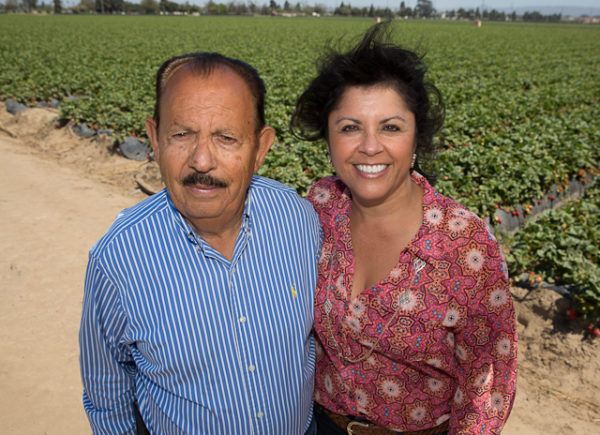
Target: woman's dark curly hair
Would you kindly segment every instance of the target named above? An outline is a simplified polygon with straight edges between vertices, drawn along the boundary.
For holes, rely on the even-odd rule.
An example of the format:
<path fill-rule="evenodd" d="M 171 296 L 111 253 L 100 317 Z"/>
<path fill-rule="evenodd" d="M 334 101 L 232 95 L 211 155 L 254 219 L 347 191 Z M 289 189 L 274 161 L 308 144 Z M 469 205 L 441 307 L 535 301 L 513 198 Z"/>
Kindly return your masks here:
<path fill-rule="evenodd" d="M 433 137 L 443 124 L 445 109 L 440 92 L 434 85 L 425 79 L 427 69 L 422 56 L 392 43 L 390 35 L 390 22 L 375 25 L 368 30 L 358 45 L 343 54 L 331 49 L 321 60 L 317 75 L 298 99 L 290 123 L 290 130 L 295 137 L 309 141 L 328 139 L 328 119 L 330 114 L 336 107 L 343 93 L 348 87 L 391 86 L 402 96 L 410 111 L 415 115 L 417 161 L 414 168 L 422 173 L 418 166 L 419 159 L 435 152 Z"/>

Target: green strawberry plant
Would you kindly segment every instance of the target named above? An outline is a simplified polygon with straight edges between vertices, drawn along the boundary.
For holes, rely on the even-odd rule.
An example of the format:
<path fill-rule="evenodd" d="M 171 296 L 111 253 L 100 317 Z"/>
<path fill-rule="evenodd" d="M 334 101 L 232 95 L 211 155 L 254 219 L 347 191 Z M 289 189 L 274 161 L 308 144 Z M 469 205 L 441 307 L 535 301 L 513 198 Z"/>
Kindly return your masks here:
<path fill-rule="evenodd" d="M 531 272 L 548 282 L 568 286 L 576 303 L 578 312 L 597 325 L 600 321 L 600 236 L 600 180 L 597 176 L 587 189 L 583 198 L 570 202 L 558 210 L 550 210 L 543 213 L 536 219 L 525 224 L 523 228 L 511 237 L 507 237 L 504 241 L 509 247 L 507 258 L 511 275 L 517 276 L 525 272 Z"/>
<path fill-rule="evenodd" d="M 600 148 L 600 26 L 568 24 L 488 23 L 478 29 L 470 23 L 435 20 L 398 20 L 394 22 L 394 41 L 425 54 L 429 77 L 441 90 L 447 109 L 446 123 L 439 135 L 440 151 L 436 158 L 423 161 L 421 166 L 438 175 L 437 189 L 493 222 L 497 207 L 514 212 L 518 207 L 526 213 L 553 188 L 566 189 L 573 176 L 586 181 L 585 174 L 598 172 Z M 128 135 L 145 136 L 144 119 L 152 114 L 154 103 L 154 79 L 157 68 L 169 57 L 195 51 L 215 51 L 247 61 L 259 71 L 267 86 L 266 114 L 268 123 L 276 128 L 277 140 L 259 173 L 293 186 L 303 195 L 314 181 L 330 173 L 325 144 L 300 142 L 290 135 L 288 125 L 296 99 L 316 73 L 317 60 L 329 45 L 344 48 L 353 43 L 373 22 L 368 19 L 340 18 L 109 16 L 40 16 L 0 14 L 0 99 L 12 98 L 31 106 L 54 97 L 62 102 L 59 115 L 63 124 L 84 122 L 96 129 L 113 129 L 116 143 Z M 573 284 L 584 313 L 597 313 L 598 290 L 597 253 L 591 244 L 598 241 L 593 222 L 583 215 L 596 203 L 590 193 L 590 197 L 541 218 L 516 233 L 509 257 L 512 272 L 534 271 L 548 280 Z"/>

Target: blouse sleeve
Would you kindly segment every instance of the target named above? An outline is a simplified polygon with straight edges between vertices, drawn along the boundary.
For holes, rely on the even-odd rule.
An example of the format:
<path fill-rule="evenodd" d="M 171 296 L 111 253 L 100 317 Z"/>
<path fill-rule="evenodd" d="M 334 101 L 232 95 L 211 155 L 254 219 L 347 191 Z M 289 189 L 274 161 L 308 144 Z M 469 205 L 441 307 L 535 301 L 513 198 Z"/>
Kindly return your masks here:
<path fill-rule="evenodd" d="M 473 276 L 477 283 L 467 294 L 467 318 L 462 328 L 455 329 L 455 354 L 457 381 L 452 407 L 452 414 L 450 422 L 450 434 L 499 434 L 513 406 L 516 384 L 517 346 L 516 321 L 513 303 L 510 291 L 506 264 L 499 247 L 493 237 L 489 236 L 487 246 L 480 245 L 481 249 L 480 267 Z M 470 258 L 475 265 L 479 263 L 474 258 Z"/>
<path fill-rule="evenodd" d="M 321 217 L 323 219 L 322 215 L 330 210 L 339 195 L 337 191 L 336 180 L 334 177 L 329 176 L 321 179 L 311 186 L 306 198 L 309 200 L 317 212 Z"/>

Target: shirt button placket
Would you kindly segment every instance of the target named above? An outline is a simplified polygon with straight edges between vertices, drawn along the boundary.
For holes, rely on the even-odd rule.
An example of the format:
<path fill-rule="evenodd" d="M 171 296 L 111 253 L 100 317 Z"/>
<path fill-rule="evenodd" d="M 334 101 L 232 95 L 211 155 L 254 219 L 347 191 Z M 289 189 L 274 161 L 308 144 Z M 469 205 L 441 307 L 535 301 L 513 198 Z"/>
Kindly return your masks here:
<path fill-rule="evenodd" d="M 241 326 L 245 326 L 248 322 L 248 318 L 243 314 L 239 314 L 238 318 L 238 322 Z M 236 273 L 237 269 L 235 265 L 231 265 L 229 277 L 230 277 L 230 286 L 234 285 L 233 284 L 233 277 Z M 256 371 L 256 366 L 253 364 L 249 364 L 247 367 L 248 372 L 252 374 Z M 255 415 L 258 420 L 264 419 L 264 411 L 258 411 Z"/>

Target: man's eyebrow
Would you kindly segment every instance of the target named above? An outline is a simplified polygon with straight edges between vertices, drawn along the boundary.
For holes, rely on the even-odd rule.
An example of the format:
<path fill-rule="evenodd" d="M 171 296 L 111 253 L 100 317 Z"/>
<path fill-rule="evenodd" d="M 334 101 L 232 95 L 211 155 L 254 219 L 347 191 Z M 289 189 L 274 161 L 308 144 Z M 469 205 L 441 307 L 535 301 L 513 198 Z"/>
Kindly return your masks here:
<path fill-rule="evenodd" d="M 235 130 L 231 128 L 227 127 L 222 127 L 224 128 L 219 128 L 214 131 L 214 134 L 223 134 L 231 136 L 235 135 Z"/>
<path fill-rule="evenodd" d="M 188 126 L 175 121 L 170 127 L 169 130 L 175 129 L 179 129 L 192 130 L 192 128 Z"/>

